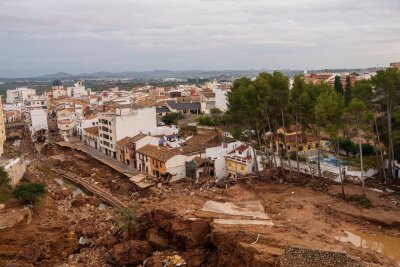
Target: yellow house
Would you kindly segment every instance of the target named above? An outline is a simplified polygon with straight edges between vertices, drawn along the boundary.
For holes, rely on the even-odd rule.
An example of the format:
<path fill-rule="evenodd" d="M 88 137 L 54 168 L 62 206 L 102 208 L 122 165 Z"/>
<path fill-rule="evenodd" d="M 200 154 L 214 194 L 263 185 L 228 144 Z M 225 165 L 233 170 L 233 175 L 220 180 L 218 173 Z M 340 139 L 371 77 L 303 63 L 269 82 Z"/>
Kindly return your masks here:
<path fill-rule="evenodd" d="M 225 156 L 226 166 L 226 175 L 229 177 L 236 177 L 245 175 L 254 172 L 254 159 L 251 147 L 243 145 L 241 145 L 229 153 Z"/>
<path fill-rule="evenodd" d="M 290 129 L 279 128 L 276 134 L 270 134 L 265 137 L 270 141 L 270 147 L 274 152 L 281 150 L 285 147 L 284 142 L 286 138 L 286 151 L 290 153 L 296 151 L 296 140 L 297 144 L 298 151 L 308 151 L 318 149 L 318 140 L 316 136 L 310 133 L 301 132 L 296 126 L 292 126 L 288 128 Z"/>

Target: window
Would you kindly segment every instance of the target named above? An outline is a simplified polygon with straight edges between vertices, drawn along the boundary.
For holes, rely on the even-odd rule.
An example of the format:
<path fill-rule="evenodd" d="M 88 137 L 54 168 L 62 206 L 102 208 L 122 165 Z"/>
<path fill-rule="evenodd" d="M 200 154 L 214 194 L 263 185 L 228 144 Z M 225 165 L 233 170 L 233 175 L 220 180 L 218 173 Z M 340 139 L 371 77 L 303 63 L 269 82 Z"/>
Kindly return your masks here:
<path fill-rule="evenodd" d="M 93 122 L 92 125 L 95 125 L 95 122 Z"/>

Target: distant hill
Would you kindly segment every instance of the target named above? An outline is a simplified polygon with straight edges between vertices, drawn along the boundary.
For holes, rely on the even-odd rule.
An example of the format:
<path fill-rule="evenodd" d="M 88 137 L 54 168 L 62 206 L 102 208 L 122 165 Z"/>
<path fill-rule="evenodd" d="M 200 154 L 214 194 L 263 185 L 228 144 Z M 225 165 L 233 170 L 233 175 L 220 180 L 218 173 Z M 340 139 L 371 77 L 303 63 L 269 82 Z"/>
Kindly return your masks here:
<path fill-rule="evenodd" d="M 40 79 L 59 79 L 64 78 L 75 77 L 73 76 L 75 75 L 64 72 L 57 72 L 59 73 L 49 74 L 43 75 L 35 77 L 33 78 Z"/>

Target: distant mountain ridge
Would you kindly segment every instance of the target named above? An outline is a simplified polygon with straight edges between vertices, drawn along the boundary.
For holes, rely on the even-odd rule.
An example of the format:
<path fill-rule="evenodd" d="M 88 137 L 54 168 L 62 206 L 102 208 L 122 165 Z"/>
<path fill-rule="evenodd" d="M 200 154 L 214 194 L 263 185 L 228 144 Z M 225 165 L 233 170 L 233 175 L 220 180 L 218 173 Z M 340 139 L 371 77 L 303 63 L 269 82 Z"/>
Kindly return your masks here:
<path fill-rule="evenodd" d="M 41 75 L 36 77 L 22 78 L 0 78 L 1 81 L 31 80 L 54 79 L 102 79 L 100 78 L 109 79 L 131 79 L 146 80 L 172 78 L 178 78 L 182 79 L 193 78 L 210 78 L 228 76 L 226 77 L 239 76 L 254 76 L 263 71 L 271 72 L 274 70 L 266 69 L 250 69 L 246 70 L 163 70 L 141 71 L 132 71 L 116 72 L 100 71 L 91 73 L 73 74 L 65 72 L 59 72 L 52 74 Z M 332 69 L 310 70 L 309 73 L 316 73 L 329 71 L 333 72 L 337 71 L 356 72 L 361 72 L 363 68 L 355 68 L 353 69 Z M 280 69 L 284 74 L 292 77 L 298 73 L 303 73 L 303 70 Z"/>

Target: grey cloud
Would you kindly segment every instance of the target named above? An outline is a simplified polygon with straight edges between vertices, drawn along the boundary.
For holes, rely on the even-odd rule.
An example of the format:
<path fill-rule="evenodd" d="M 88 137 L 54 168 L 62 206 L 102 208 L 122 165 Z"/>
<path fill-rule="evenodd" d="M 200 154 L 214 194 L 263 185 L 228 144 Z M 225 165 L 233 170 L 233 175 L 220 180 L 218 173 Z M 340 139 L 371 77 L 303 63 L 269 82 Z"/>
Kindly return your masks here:
<path fill-rule="evenodd" d="M 43 72 L 69 71 L 74 72 L 105 70 L 116 71 L 128 70 L 201 68 L 206 69 L 228 68 L 232 69 L 289 67 L 294 68 L 314 68 L 368 66 L 379 64 L 385 65 L 400 52 L 397 38 L 400 34 L 400 1 L 396 0 L 268 0 L 168 0 L 0 0 L 0 40 L 2 47 L 0 54 L 0 76 L 34 75 Z M 33 65 L 27 69 L 23 62 Z M 347 52 L 356 48 L 357 53 Z"/>

